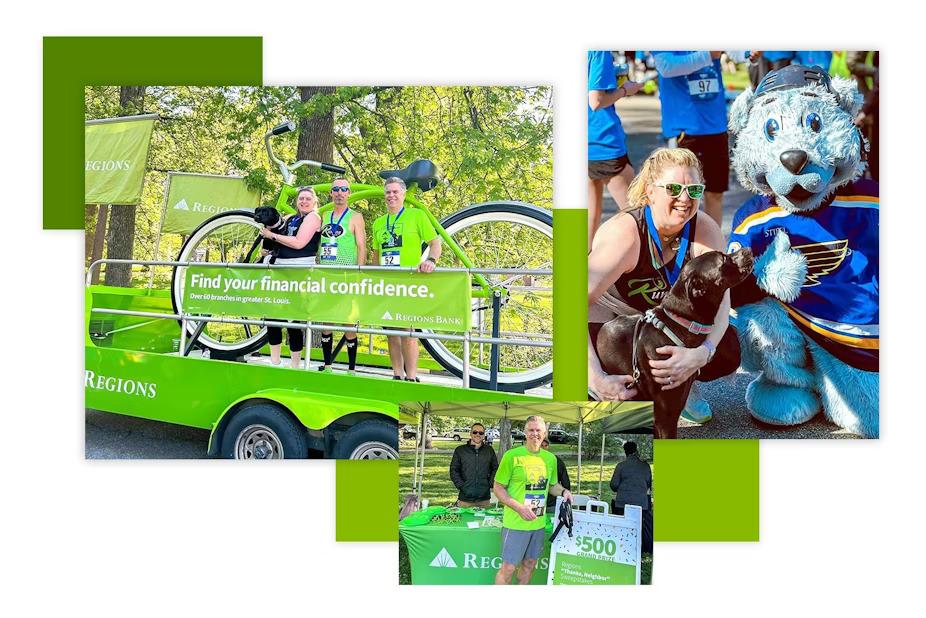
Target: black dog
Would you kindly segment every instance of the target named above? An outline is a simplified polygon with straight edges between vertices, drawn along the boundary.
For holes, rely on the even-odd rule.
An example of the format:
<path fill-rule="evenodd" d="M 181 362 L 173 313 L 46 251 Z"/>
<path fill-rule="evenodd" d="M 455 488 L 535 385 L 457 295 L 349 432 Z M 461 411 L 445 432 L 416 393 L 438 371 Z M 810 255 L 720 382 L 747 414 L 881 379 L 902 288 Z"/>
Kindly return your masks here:
<path fill-rule="evenodd" d="M 255 209 L 254 216 L 254 220 L 258 223 L 262 224 L 273 232 L 280 234 L 286 234 L 284 221 L 275 207 L 271 206 L 260 206 Z M 268 238 L 262 238 L 262 248 L 270 252 L 272 264 L 274 260 L 281 245 L 280 244 Z"/>
<path fill-rule="evenodd" d="M 693 348 L 700 346 L 706 339 L 726 290 L 738 284 L 752 272 L 753 258 L 751 250 L 744 248 L 731 255 L 711 251 L 686 263 L 673 287 L 659 305 L 642 316 L 618 316 L 602 326 L 597 338 L 596 346 L 604 371 L 612 375 L 630 375 L 635 377 L 639 400 L 652 400 L 654 404 L 654 434 L 656 438 L 676 438 L 677 424 L 695 377 L 691 377 L 683 384 L 673 389 L 664 391 L 651 372 L 649 360 L 668 358 L 656 352 L 659 347 L 671 345 Z"/>

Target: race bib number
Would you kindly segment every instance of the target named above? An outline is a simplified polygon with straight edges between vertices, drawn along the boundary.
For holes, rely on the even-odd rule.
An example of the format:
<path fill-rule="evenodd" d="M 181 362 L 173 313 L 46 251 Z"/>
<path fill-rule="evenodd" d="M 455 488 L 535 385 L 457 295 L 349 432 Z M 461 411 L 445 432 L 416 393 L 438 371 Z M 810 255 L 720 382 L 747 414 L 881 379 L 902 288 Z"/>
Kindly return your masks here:
<path fill-rule="evenodd" d="M 720 80 L 715 71 L 711 68 L 693 73 L 688 78 L 689 95 L 693 98 L 700 100 L 706 100 L 715 98 L 720 92 Z"/>
<path fill-rule="evenodd" d="M 337 244 L 324 244 L 321 246 L 321 250 L 320 254 L 322 262 L 332 262 L 336 261 L 337 257 Z"/>
<path fill-rule="evenodd" d="M 528 507 L 537 517 L 541 517 L 544 515 L 546 504 L 546 494 L 542 493 L 526 493 L 524 499 L 524 505 Z"/>
<path fill-rule="evenodd" d="M 400 251 L 382 251 L 380 259 L 380 265 L 383 266 L 397 267 L 400 266 Z"/>

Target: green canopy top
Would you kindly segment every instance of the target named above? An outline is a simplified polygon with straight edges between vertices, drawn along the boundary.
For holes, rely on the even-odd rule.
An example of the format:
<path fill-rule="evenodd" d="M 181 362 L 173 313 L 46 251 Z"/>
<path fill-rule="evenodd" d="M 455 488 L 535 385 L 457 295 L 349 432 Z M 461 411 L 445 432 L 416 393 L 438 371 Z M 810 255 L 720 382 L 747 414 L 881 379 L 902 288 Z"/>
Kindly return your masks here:
<path fill-rule="evenodd" d="M 580 424 L 605 419 L 610 432 L 653 426 L 653 404 L 649 402 L 561 402 L 555 401 L 533 402 L 519 401 L 515 403 L 503 402 L 406 402 L 400 405 L 400 421 L 411 424 L 417 423 L 419 415 L 424 412 L 438 416 L 458 416 L 518 420 L 525 420 L 532 415 L 539 415 L 549 422 Z"/>

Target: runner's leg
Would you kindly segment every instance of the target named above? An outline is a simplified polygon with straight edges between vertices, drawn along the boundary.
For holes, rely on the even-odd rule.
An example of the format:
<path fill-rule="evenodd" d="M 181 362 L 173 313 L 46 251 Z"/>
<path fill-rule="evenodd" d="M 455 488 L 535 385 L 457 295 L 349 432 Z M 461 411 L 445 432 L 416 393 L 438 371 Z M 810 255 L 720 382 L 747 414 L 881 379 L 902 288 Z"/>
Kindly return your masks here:
<path fill-rule="evenodd" d="M 617 204 L 619 212 L 625 210 L 628 206 L 627 190 L 634 177 L 634 169 L 629 165 L 625 165 L 621 172 L 608 181 L 607 187 L 610 194 Z"/>
<path fill-rule="evenodd" d="M 333 335 L 331 332 L 323 332 L 321 336 L 321 347 L 323 351 L 324 359 L 324 367 L 326 368 L 330 367 L 332 363 Z"/>
<path fill-rule="evenodd" d="M 714 192 L 706 191 L 704 201 L 704 210 L 709 216 L 717 222 L 718 226 L 722 226 L 723 212 L 723 192 Z"/>
<path fill-rule="evenodd" d="M 495 580 L 495 585 L 507 585 L 511 583 L 511 580 L 517 565 L 507 563 L 503 563 L 501 567 L 496 575 Z"/>
<path fill-rule="evenodd" d="M 397 336 L 387 336 L 390 360 L 393 369 L 394 375 L 400 379 L 405 378 L 405 373 L 403 365 L 403 347 L 402 338 Z"/>
<path fill-rule="evenodd" d="M 404 366 L 406 379 L 413 380 L 417 379 L 417 366 L 419 355 L 419 348 L 417 338 L 411 337 L 404 337 L 402 340 L 402 354 L 404 361 Z"/>
<path fill-rule="evenodd" d="M 529 584 L 532 575 L 537 563 L 537 559 L 524 559 L 521 564 L 517 577 L 519 585 L 525 585 Z"/>
<path fill-rule="evenodd" d="M 346 336 L 347 341 L 346 342 L 349 364 L 349 370 L 353 371 L 355 369 L 356 363 L 358 344 L 356 333 L 347 333 Z"/>

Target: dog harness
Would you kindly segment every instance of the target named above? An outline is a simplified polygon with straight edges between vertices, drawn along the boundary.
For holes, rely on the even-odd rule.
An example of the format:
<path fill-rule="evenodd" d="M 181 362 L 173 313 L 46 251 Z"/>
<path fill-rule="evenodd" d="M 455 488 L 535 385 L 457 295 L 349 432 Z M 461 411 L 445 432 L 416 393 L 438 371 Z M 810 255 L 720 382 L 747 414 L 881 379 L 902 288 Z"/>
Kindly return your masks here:
<path fill-rule="evenodd" d="M 687 347 L 681 339 L 655 314 L 655 310 L 651 309 L 639 316 L 634 328 L 632 343 L 632 381 L 625 388 L 634 388 L 637 384 L 641 374 L 638 364 L 638 348 L 639 338 L 642 331 L 642 325 L 646 322 L 662 332 L 678 347 Z M 707 325 L 683 318 L 663 309 L 667 316 L 693 334 L 709 334 L 713 329 L 713 325 Z"/>

